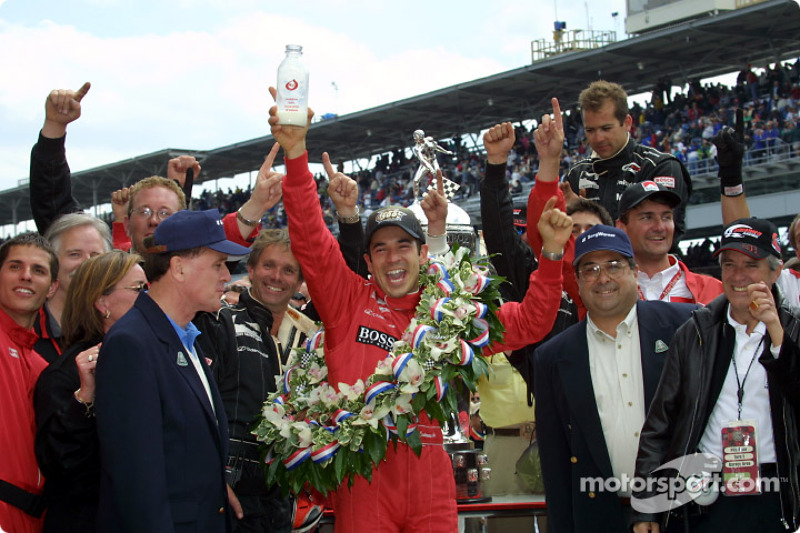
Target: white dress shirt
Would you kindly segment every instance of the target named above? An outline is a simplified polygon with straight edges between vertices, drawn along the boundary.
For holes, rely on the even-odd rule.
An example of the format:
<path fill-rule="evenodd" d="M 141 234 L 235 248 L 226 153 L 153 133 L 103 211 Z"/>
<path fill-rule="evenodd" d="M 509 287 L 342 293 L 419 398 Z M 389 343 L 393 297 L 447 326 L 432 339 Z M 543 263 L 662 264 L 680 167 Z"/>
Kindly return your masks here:
<path fill-rule="evenodd" d="M 609 454 L 614 476 L 621 481 L 624 476 L 633 479 L 640 433 L 645 417 L 643 376 L 641 364 L 641 353 L 636 306 L 633 306 L 626 318 L 617 326 L 615 338 L 600 330 L 587 314 L 587 340 L 590 370 L 595 398 L 606 444 Z M 630 490 L 627 485 L 618 493 L 622 496 L 630 496 Z"/>
<path fill-rule="evenodd" d="M 707 425 L 699 443 L 700 450 L 722 458 L 722 428 L 739 418 L 738 407 L 738 383 L 734 372 L 738 371 L 740 384 L 744 379 L 744 392 L 742 405 L 741 420 L 752 420 L 756 422 L 756 446 L 759 463 L 773 463 L 777 461 L 775 450 L 766 370 L 758 360 L 764 349 L 763 342 L 769 342 L 764 323 L 760 321 L 749 336 L 746 331 L 747 325 L 737 323 L 732 317 L 728 308 L 727 320 L 736 332 L 734 351 L 733 355 L 736 359 L 736 370 L 731 360 L 718 400 L 711 413 Z M 772 355 L 777 357 L 780 347 L 770 347 Z"/>

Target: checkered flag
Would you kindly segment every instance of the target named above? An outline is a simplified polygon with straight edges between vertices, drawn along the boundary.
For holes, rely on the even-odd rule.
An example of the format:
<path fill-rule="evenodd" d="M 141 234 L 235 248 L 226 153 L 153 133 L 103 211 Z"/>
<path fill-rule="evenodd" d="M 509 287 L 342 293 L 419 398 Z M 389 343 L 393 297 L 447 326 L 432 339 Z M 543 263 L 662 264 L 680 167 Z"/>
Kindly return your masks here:
<path fill-rule="evenodd" d="M 460 189 L 460 185 L 448 179 L 443 177 L 443 187 L 446 199 L 451 201 L 456 192 Z M 435 191 L 437 188 L 437 182 L 435 178 L 431 180 L 431 181 L 427 189 L 429 191 Z"/>

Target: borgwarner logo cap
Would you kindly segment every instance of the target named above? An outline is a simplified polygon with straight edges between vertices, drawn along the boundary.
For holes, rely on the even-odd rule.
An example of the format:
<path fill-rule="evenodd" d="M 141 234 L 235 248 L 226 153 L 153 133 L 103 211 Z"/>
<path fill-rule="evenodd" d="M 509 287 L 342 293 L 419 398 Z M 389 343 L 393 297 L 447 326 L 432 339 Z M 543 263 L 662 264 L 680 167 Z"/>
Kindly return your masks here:
<path fill-rule="evenodd" d="M 768 220 L 753 218 L 746 218 L 734 221 L 723 230 L 720 249 L 713 253 L 715 257 L 724 250 L 734 250 L 745 254 L 754 259 L 762 259 L 771 255 L 777 258 L 781 258 L 781 249 L 778 239 L 778 234 L 776 226 Z"/>
<path fill-rule="evenodd" d="M 588 253 L 596 251 L 613 251 L 630 258 L 634 255 L 631 243 L 626 233 L 617 228 L 600 224 L 594 226 L 579 236 L 576 241 L 574 265 L 577 265 L 582 257 Z"/>

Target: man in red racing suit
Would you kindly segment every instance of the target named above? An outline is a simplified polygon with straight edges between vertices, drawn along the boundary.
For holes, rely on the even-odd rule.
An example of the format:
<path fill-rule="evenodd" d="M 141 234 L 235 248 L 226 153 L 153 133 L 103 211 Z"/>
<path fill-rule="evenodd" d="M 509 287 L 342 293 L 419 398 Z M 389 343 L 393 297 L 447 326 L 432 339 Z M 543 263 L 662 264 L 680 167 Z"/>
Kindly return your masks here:
<path fill-rule="evenodd" d="M 413 317 L 420 298 L 418 279 L 420 265 L 427 258 L 427 245 L 422 244 L 422 229 L 412 214 L 401 208 L 384 208 L 373 213 L 367 225 L 367 261 L 373 278 L 365 280 L 347 267 L 335 239 L 324 224 L 315 182 L 309 170 L 305 142 L 306 129 L 279 126 L 274 107 L 269 111 L 273 136 L 283 146 L 287 173 L 282 186 L 293 254 L 299 261 L 311 295 L 326 329 L 325 348 L 329 382 L 335 386 L 367 378 L 401 336 Z M 351 489 L 344 485 L 337 490 L 334 500 L 337 531 L 412 531 L 451 532 L 457 530 L 454 478 L 450 458 L 443 449 L 441 428 L 423 413 L 418 426 L 424 448 L 419 458 L 407 445 L 389 446 L 385 460 L 374 470 L 371 483 L 358 476 Z M 544 215 L 545 248 L 553 259 L 544 258 L 532 275 L 529 290 L 523 302 L 503 304 L 498 314 L 506 329 L 504 344 L 488 346 L 487 354 L 517 348 L 539 341 L 552 327 L 561 299 L 561 267 L 559 255 L 571 231 L 572 220 L 558 210 L 548 209 Z M 390 210 L 399 218 L 380 221 L 379 214 Z M 331 180 L 331 189 L 335 180 L 350 179 L 337 173 Z M 434 222 L 431 218 L 429 231 L 434 232 Z"/>

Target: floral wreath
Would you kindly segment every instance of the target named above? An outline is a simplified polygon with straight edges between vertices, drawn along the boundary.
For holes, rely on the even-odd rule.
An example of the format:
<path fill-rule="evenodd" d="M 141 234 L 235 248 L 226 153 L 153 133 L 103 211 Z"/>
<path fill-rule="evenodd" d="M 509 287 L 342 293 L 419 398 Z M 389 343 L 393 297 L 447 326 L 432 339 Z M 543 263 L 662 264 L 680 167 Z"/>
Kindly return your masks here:
<path fill-rule="evenodd" d="M 456 245 L 446 255 L 433 258 L 421 267 L 420 281 L 424 287 L 415 315 L 402 336 L 365 382 L 360 379 L 354 384 L 338 383 L 338 391 L 326 381 L 328 372 L 323 351 L 324 332 L 320 330 L 306 342 L 306 347 L 295 349 L 294 362 L 277 380 L 278 391 L 269 395 L 263 406 L 262 415 L 253 433 L 263 444 L 267 482 L 298 493 L 307 483 L 322 493 L 334 490 L 347 478 L 351 484 L 357 474 L 371 480 L 372 470 L 385 456 L 389 443 L 405 442 L 419 456 L 423 445 L 416 425 L 419 413 L 425 411 L 431 419 L 444 423 L 457 411 L 457 396 L 451 384 L 458 377 L 470 391 L 475 391 L 477 378 L 488 373 L 488 366 L 480 352 L 483 347 L 502 338 L 503 327 L 496 315 L 501 278 L 489 276 L 488 257 L 470 258 L 468 249 Z"/>

